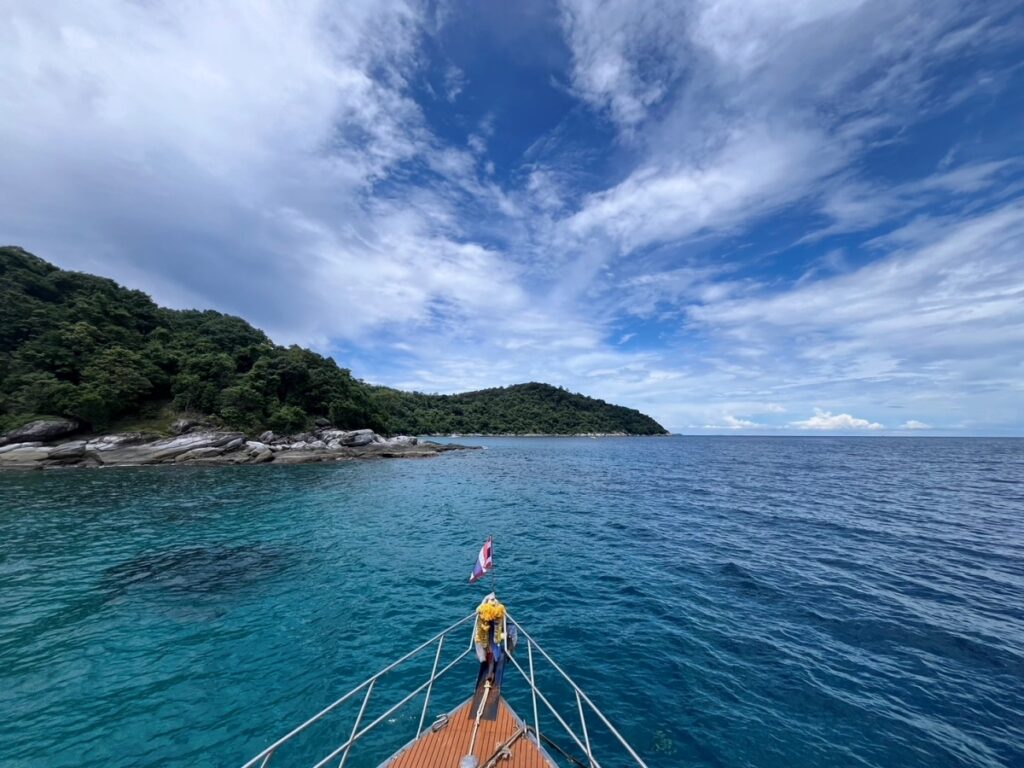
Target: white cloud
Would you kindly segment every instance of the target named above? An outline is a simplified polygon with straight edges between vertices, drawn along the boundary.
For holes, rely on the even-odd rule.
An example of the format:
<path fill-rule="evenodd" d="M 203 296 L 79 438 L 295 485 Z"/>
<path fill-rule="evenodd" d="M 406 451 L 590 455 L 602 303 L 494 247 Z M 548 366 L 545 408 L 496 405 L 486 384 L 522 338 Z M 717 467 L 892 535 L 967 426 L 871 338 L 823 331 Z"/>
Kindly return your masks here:
<path fill-rule="evenodd" d="M 784 41 L 793 38 L 801 29 L 828 21 L 843 23 L 843 18 L 864 4 L 864 0 L 796 0 L 789 2 L 777 0 L 705 0 L 697 4 L 699 9 L 693 35 L 696 42 L 710 51 L 722 65 L 745 74 L 765 65 L 766 61 L 777 54 Z"/>
<path fill-rule="evenodd" d="M 847 413 L 833 414 L 827 411 L 816 408 L 814 416 L 804 420 L 790 422 L 790 426 L 798 429 L 811 430 L 879 430 L 884 428 L 882 424 L 853 416 Z"/>
<path fill-rule="evenodd" d="M 933 203 L 940 202 L 949 194 L 962 198 L 993 187 L 1009 171 L 1013 171 L 1019 164 L 1013 161 L 991 161 L 961 165 L 951 170 L 945 170 L 915 181 L 892 185 L 844 180 L 826 192 L 823 200 L 822 211 L 831 221 L 827 226 L 802 238 L 802 242 L 814 242 L 827 235 L 868 229 Z"/>
<path fill-rule="evenodd" d="M 467 83 L 467 79 L 464 72 L 458 67 L 452 65 L 446 70 L 444 79 L 445 91 L 445 96 L 448 102 L 454 102 L 464 89 Z"/>
<path fill-rule="evenodd" d="M 563 23 L 573 56 L 572 86 L 578 95 L 598 109 L 607 110 L 613 121 L 627 132 L 646 118 L 649 110 L 666 96 L 678 67 L 678 58 L 686 56 L 686 48 L 677 44 L 685 28 L 686 10 L 680 4 L 655 0 L 641 8 L 629 0 L 612 0 L 598 3 L 591 0 L 566 0 L 563 4 Z"/>
<path fill-rule="evenodd" d="M 253 303 L 238 295 L 232 308 L 260 318 L 256 305 L 284 299 L 295 265 L 281 268 L 303 248 L 288 223 L 290 209 L 321 223 L 359 219 L 359 192 L 425 147 L 419 107 L 403 93 L 401 71 L 409 66 L 416 25 L 413 11 L 402 2 L 355 2 L 336 7 L 316 2 L 283 3 L 269 0 L 255 5 L 245 2 L 139 3 L 118 1 L 95 6 L 72 2 L 26 3 L 11 11 L 0 28 L 5 63 L 0 73 L 0 112 L 17 118 L 0 121 L 3 166 L 9 178 L 24 181 L 0 188 L 0 226 L 6 236 L 68 266 L 92 267 L 88 259 L 103 257 L 103 272 L 140 284 L 162 298 L 176 289 L 207 305 L 222 294 L 225 273 L 252 285 Z M 53 227 L 52 210 L 60 209 L 63 227 Z"/>
<path fill-rule="evenodd" d="M 617 243 L 620 252 L 628 252 L 653 243 L 684 238 L 708 229 L 718 230 L 752 220 L 776 207 L 799 199 L 815 179 L 821 178 L 838 169 L 842 154 L 829 148 L 823 136 L 788 126 L 777 130 L 760 127 L 749 131 L 735 130 L 725 136 L 722 145 L 700 164 L 684 163 L 668 168 L 646 168 L 635 172 L 617 186 L 588 198 L 580 210 L 567 221 L 568 230 L 578 238 L 599 237 Z"/>
<path fill-rule="evenodd" d="M 894 422 L 890 406 L 937 423 L 1021 421 L 1018 349 L 1022 344 L 1020 258 L 1024 213 L 1002 186 L 1020 167 L 999 160 L 953 163 L 922 179 L 884 184 L 861 174 L 863 154 L 892 132 L 947 104 L 935 90 L 934 68 L 961 54 L 1000 44 L 996 5 L 970 11 L 953 2 L 673 2 L 567 1 L 560 21 L 571 56 L 565 90 L 582 100 L 598 134 L 612 127 L 618 139 L 588 152 L 564 151 L 563 126 L 538 140 L 511 175 L 495 153 L 505 117 L 491 112 L 449 144 L 431 132 L 412 85 L 426 80 L 424 39 L 438 24 L 415 2 L 285 0 L 77 3 L 19 4 L 0 25 L 0 113 L 0 161 L 10 182 L 0 185 L 0 235 L 64 266 L 111 275 L 173 305 L 207 306 L 242 314 L 281 341 L 345 346 L 358 376 L 435 392 L 542 379 L 647 410 L 669 425 L 704 424 L 733 429 L 780 428 L 780 413 L 806 414 L 813 403 L 840 403 L 869 424 Z M 864 247 L 825 253 L 794 283 L 744 270 L 755 259 L 783 258 L 756 248 L 746 232 L 797 205 L 825 217 L 819 236 L 892 224 L 892 216 L 932 211 Z M 430 109 L 463 109 L 470 75 L 445 60 L 430 75 L 445 87 Z M 606 160 L 614 178 L 594 173 Z"/>
<path fill-rule="evenodd" d="M 899 429 L 906 430 L 926 430 L 931 429 L 931 426 L 920 421 L 911 419 L 900 425 Z"/>
<path fill-rule="evenodd" d="M 702 429 L 715 430 L 727 429 L 731 430 L 754 429 L 760 429 L 765 427 L 765 424 L 760 424 L 748 419 L 740 418 L 730 414 L 724 414 L 720 423 L 703 425 Z"/>
<path fill-rule="evenodd" d="M 933 108 L 931 67 L 972 47 L 987 28 L 954 2 L 935 2 L 925 11 L 912 0 L 884 4 L 853 0 L 782 2 L 775 0 L 707 0 L 686 11 L 677 3 L 573 2 L 563 3 L 567 40 L 574 54 L 573 86 L 590 104 L 610 110 L 624 134 L 643 146 L 638 164 L 617 185 L 590 195 L 566 222 L 560 248 L 582 239 L 587 261 L 595 261 L 595 242 L 610 240 L 616 247 L 606 251 L 605 260 L 654 244 L 748 226 L 778 207 L 824 195 L 823 212 L 836 220 L 829 232 L 877 222 L 898 202 L 905 208 L 952 190 L 986 183 L 1002 164 L 980 164 L 931 179 L 933 183 L 888 192 L 848 177 L 843 184 L 830 181 L 886 130 L 892 131 Z M 593 264 L 573 279 L 596 274 Z M 993 6 L 993 18 L 1004 11 Z"/>
<path fill-rule="evenodd" d="M 1002 342 L 1007 336 L 1024 339 L 1024 310 L 1017 298 L 1024 289 L 1024 276 L 1018 268 L 1018 258 L 1024 238 L 1024 204 L 1012 203 L 994 211 L 959 221 L 921 220 L 888 236 L 879 246 L 896 247 L 888 257 L 878 259 L 855 271 L 804 284 L 794 289 L 763 297 L 745 297 L 689 309 L 693 319 L 745 337 L 784 329 L 787 334 L 826 331 L 844 336 L 862 351 L 878 351 L 897 346 L 902 350 L 940 347 L 959 356 L 974 358 L 984 353 L 985 339 L 995 335 Z M 975 326 L 988 332 L 977 334 L 979 340 L 950 348 L 952 334 Z"/>
<path fill-rule="evenodd" d="M 336 4 L 316 0 L 243 2 L 137 3 L 120 0 L 95 7 L 60 1 L 18 7 L 0 28 L 5 64 L 0 71 L 0 112 L 19 119 L 0 121 L 0 160 L 13 183 L 0 185 L 0 232 L 6 241 L 19 243 L 60 264 L 115 277 L 173 306 L 211 306 L 245 316 L 281 341 L 328 347 L 335 338 L 363 340 L 382 328 L 493 323 L 498 315 L 528 308 L 515 267 L 500 254 L 463 237 L 459 197 L 468 191 L 479 204 L 508 209 L 508 200 L 496 187 L 478 182 L 476 155 L 465 149 L 442 145 L 430 132 L 406 85 L 420 64 L 417 47 L 423 21 L 418 6 L 398 0 Z M 439 176 L 437 183 L 377 196 L 373 189 L 409 163 L 423 164 Z M 453 99 L 466 80 L 458 69 L 447 69 L 447 95 Z"/>
<path fill-rule="evenodd" d="M 472 339 L 443 336 L 421 337 L 422 378 L 403 378 L 400 383 L 421 389 L 446 391 L 533 379 L 552 380 L 579 391 L 646 410 L 671 428 L 691 424 L 722 429 L 865 429 L 873 432 L 894 421 L 890 408 L 912 408 L 920 423 L 967 423 L 981 429 L 1019 422 L 1024 399 L 1016 350 L 1024 346 L 1024 280 L 1016 266 L 1024 245 L 1024 205 L 1010 204 L 963 220 L 921 220 L 872 246 L 881 254 L 864 266 L 818 274 L 791 285 L 750 283 L 718 295 L 702 290 L 703 275 L 675 275 L 667 284 L 655 273 L 626 282 L 610 316 L 605 305 L 590 301 L 580 313 L 574 304 L 541 305 L 530 319 L 514 308 L 498 311 L 491 325 L 472 324 Z M 680 303 L 685 333 L 656 345 L 646 342 L 638 352 L 619 345 L 622 328 L 605 326 L 638 296 L 651 297 Z M 777 417 L 806 412 L 814 402 L 840 402 L 845 406 L 790 423 Z M 630 309 L 660 322 L 644 305 L 645 297 Z M 511 327 L 507 333 L 496 332 L 505 322 Z"/>
<path fill-rule="evenodd" d="M 1024 248 L 1024 203 L 1011 203 L 969 219 L 921 219 L 875 243 L 886 254 L 860 268 L 787 286 L 762 287 L 725 300 L 690 305 L 686 310 L 692 332 L 702 331 L 714 347 L 730 351 L 725 358 L 735 360 L 738 346 L 760 350 L 743 377 L 760 383 L 793 411 L 801 396 L 844 402 L 871 411 L 871 421 L 886 422 L 878 406 L 886 402 L 916 409 L 927 423 L 952 421 L 951 414 L 971 413 L 988 423 L 1013 422 L 1021 418 L 1020 348 L 1024 348 L 1024 276 L 1018 265 Z"/>

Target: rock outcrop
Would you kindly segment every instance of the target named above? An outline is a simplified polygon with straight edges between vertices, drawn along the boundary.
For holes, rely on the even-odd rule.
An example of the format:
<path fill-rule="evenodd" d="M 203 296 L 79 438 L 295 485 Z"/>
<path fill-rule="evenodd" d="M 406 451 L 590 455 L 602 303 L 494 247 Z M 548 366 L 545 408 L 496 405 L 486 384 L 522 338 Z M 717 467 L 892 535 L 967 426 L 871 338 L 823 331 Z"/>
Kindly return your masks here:
<path fill-rule="evenodd" d="M 29 469 L 76 466 L 90 467 L 171 464 L 291 464 L 374 458 L 426 457 L 465 447 L 420 441 L 415 437 L 402 435 L 389 438 L 379 435 L 368 429 L 348 431 L 324 428 L 296 436 L 280 436 L 265 431 L 258 440 L 247 440 L 242 433 L 211 429 L 190 423 L 181 433 L 169 438 L 132 432 L 56 442 L 51 438 L 29 440 L 19 439 L 22 429 L 5 436 L 5 441 L 13 436 L 18 441 L 0 445 L 0 469 Z M 42 428 L 24 434 L 43 435 L 49 434 Z"/>
<path fill-rule="evenodd" d="M 339 442 L 344 446 L 361 446 L 368 445 L 374 441 L 375 433 L 371 430 L 367 429 L 363 429 L 346 433 L 339 438 Z"/>
<path fill-rule="evenodd" d="M 182 418 L 174 421 L 171 425 L 171 430 L 173 434 L 178 435 L 184 434 L 200 424 L 199 420 L 188 418 Z"/>
<path fill-rule="evenodd" d="M 47 442 L 68 436 L 78 431 L 82 427 L 79 422 L 72 419 L 57 418 L 32 421 L 0 437 L 0 445 L 40 441 Z"/>

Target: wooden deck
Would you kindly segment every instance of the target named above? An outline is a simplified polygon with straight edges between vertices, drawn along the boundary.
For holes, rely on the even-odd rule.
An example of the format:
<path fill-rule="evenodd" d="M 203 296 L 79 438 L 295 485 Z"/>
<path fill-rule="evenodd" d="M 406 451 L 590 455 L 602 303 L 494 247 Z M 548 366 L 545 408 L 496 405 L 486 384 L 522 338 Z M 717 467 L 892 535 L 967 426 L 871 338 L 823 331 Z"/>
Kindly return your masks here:
<path fill-rule="evenodd" d="M 448 725 L 436 732 L 428 730 L 417 740 L 411 743 L 384 764 L 381 768 L 458 768 L 460 758 L 468 752 L 474 722 L 468 713 L 471 701 L 467 701 L 449 716 Z M 492 756 L 499 746 L 515 733 L 523 724 L 502 698 L 499 704 L 497 718 L 493 721 L 481 721 L 474 751 L 482 767 L 488 758 Z M 498 762 L 499 768 L 555 768 L 528 735 L 516 740 L 510 749 L 511 759 Z"/>

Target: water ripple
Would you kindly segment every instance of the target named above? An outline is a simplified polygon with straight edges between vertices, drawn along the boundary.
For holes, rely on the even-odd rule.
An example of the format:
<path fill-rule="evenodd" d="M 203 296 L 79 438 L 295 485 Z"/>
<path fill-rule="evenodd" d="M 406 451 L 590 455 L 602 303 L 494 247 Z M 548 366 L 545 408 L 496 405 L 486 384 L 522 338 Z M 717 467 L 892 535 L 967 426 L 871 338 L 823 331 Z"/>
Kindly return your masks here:
<path fill-rule="evenodd" d="M 493 439 L 486 451 L 448 454 L 436 460 L 292 467 L 160 468 L 0 475 L 0 752 L 4 766 L 232 765 L 240 762 L 370 673 L 467 611 L 491 583 L 471 588 L 464 583 L 479 541 L 496 535 L 497 588 L 521 622 L 558 657 L 655 767 L 1024 766 L 1024 440 L 681 438 L 677 439 Z M 407 739 L 419 713 L 396 714 L 348 765 L 375 766 L 373 749 L 391 750 Z M 345 708 L 281 763 L 294 766 L 335 746 L 355 715 Z M 438 712 L 467 696 L 472 671 L 466 668 L 435 692 Z M 382 679 L 380 708 L 409 682 Z M 553 698 L 573 705 L 569 691 L 549 677 Z M 520 690 L 508 689 L 512 704 L 529 708 Z M 608 747 L 608 736 L 595 728 L 591 737 Z"/>

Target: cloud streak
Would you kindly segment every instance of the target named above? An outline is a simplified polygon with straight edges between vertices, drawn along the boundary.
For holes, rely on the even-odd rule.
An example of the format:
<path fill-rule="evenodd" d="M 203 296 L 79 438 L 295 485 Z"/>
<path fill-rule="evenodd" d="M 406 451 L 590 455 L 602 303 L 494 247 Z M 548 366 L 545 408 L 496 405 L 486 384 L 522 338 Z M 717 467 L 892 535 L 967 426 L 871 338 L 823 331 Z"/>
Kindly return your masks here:
<path fill-rule="evenodd" d="M 311 344 L 372 381 L 439 392 L 541 379 L 646 410 L 670 427 L 738 431 L 810 429 L 809 423 L 848 418 L 837 430 L 901 424 L 897 429 L 1024 430 L 1021 361 L 1024 286 L 1017 272 L 1024 231 L 1022 166 L 1012 145 L 973 140 L 964 114 L 980 121 L 979 98 L 995 106 L 1016 81 L 1021 41 L 1007 4 L 844 1 L 806 2 L 707 0 L 693 4 L 566 1 L 550 19 L 524 5 L 493 24 L 458 25 L 467 10 L 455 2 L 439 10 L 413 2 L 113 2 L 95 7 L 59 0 L 15 8 L 0 25 L 5 62 L 0 75 L 0 139 L 0 235 L 64 266 L 110 275 L 172 306 L 213 307 L 242 315 L 281 341 Z M 916 131 L 926 124 L 950 139 L 926 158 Z M 508 106 L 520 82 L 531 92 L 526 109 Z M 1012 119 L 994 107 L 988 131 Z"/>

